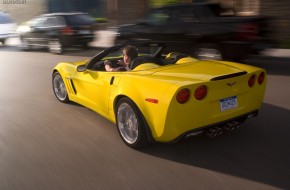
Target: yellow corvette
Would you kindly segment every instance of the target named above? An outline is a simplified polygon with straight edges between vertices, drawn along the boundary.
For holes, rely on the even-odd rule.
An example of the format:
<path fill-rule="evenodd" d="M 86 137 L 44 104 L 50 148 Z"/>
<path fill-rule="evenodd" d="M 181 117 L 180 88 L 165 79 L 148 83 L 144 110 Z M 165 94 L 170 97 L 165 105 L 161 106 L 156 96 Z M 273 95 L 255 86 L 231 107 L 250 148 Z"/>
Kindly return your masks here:
<path fill-rule="evenodd" d="M 173 142 L 185 137 L 197 135 L 202 133 L 213 137 L 236 128 L 247 119 L 257 115 L 263 101 L 266 85 L 266 73 L 263 69 L 243 64 L 231 62 L 208 60 L 200 60 L 175 52 L 170 53 L 166 52 L 166 44 L 158 43 L 133 44 L 138 47 L 139 57 L 133 60 L 130 71 L 114 72 L 106 72 L 104 68 L 104 60 L 110 60 L 116 66 L 115 62 L 122 59 L 122 49 L 124 45 L 113 46 L 99 53 L 90 60 L 72 63 L 67 62 L 59 63 L 53 70 L 52 78 L 53 90 L 58 100 L 62 102 L 76 102 L 93 110 L 116 124 L 122 140 L 129 146 L 133 148 L 140 148 L 152 142 Z"/>

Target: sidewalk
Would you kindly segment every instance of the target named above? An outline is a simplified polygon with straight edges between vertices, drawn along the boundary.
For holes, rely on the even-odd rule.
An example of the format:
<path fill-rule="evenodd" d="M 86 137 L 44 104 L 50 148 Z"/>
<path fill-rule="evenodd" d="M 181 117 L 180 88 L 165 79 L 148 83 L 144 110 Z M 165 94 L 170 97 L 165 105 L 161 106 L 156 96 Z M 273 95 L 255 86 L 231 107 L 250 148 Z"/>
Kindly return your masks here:
<path fill-rule="evenodd" d="M 265 50 L 261 53 L 261 54 L 265 56 L 276 57 L 281 57 L 290 58 L 290 49 L 280 49 L 270 48 Z"/>
<path fill-rule="evenodd" d="M 95 47 L 100 47 L 104 48 L 109 47 L 114 45 L 114 40 L 116 36 L 116 32 L 112 30 L 100 30 L 95 32 L 95 40 L 89 44 L 90 46 Z"/>
<path fill-rule="evenodd" d="M 95 40 L 89 44 L 89 46 L 94 47 L 99 47 L 104 48 L 109 47 L 114 45 L 114 40 L 116 36 L 116 32 L 112 30 L 100 30 L 95 32 Z M 269 48 L 262 52 L 261 54 L 265 56 L 276 57 L 281 57 L 290 58 L 290 49 L 281 49 Z M 16 46 L 20 44 L 20 42 L 19 38 L 12 38 L 7 40 L 7 45 L 10 46 Z"/>

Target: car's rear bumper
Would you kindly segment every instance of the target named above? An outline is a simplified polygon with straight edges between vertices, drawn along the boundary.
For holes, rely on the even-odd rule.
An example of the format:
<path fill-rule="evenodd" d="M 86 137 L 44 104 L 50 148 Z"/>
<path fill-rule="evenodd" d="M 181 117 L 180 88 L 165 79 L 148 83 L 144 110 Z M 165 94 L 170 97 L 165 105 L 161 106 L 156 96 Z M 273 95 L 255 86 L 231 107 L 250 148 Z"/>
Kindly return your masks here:
<path fill-rule="evenodd" d="M 225 41 L 221 43 L 221 46 L 223 54 L 223 58 L 226 60 L 240 60 L 251 54 L 260 54 L 258 53 L 274 45 L 269 40 L 263 39 L 258 39 L 260 40 L 250 41 Z"/>
<path fill-rule="evenodd" d="M 93 41 L 95 37 L 94 34 L 89 34 L 91 35 L 75 36 L 62 36 L 61 39 L 62 45 L 65 46 L 82 45 L 84 45 L 88 43 Z"/>
<path fill-rule="evenodd" d="M 8 33 L 6 34 L 0 34 L 0 40 L 4 39 L 13 38 L 11 37 L 15 37 L 18 36 L 14 33 Z"/>
<path fill-rule="evenodd" d="M 259 111 L 260 110 L 255 110 L 250 112 L 233 118 L 223 121 L 206 126 L 205 126 L 195 129 L 188 131 L 182 134 L 170 142 L 176 142 L 180 140 L 181 139 L 199 135 L 203 134 L 206 135 L 214 137 L 215 136 L 222 134 L 222 133 L 231 131 L 239 127 L 239 125 L 243 123 L 245 121 L 250 118 L 256 117 L 258 115 Z M 209 131 L 211 130 L 215 130 L 218 132 L 215 134 L 208 134 L 210 133 Z"/>
<path fill-rule="evenodd" d="M 264 70 L 258 70 L 250 74 L 228 79 L 203 83 L 208 89 L 208 93 L 205 99 L 199 101 L 191 97 L 185 104 L 179 104 L 175 99 L 175 94 L 173 98 L 168 106 L 164 105 L 159 105 L 161 106 L 159 111 L 148 123 L 151 129 L 152 135 L 156 141 L 165 142 L 173 141 L 189 133 L 213 126 L 219 125 L 223 123 L 250 115 L 260 109 L 263 101 L 266 85 L 266 81 L 260 85 L 256 83 L 252 88 L 248 86 L 248 80 L 254 73 L 257 77 Z M 223 109 L 222 104 L 224 99 L 236 98 L 236 102 L 235 107 L 228 109 Z M 186 87 L 193 93 L 199 84 L 194 84 Z M 171 89 L 165 94 L 172 94 Z M 227 84 L 232 84 L 233 82 L 234 86 L 230 86 Z"/>

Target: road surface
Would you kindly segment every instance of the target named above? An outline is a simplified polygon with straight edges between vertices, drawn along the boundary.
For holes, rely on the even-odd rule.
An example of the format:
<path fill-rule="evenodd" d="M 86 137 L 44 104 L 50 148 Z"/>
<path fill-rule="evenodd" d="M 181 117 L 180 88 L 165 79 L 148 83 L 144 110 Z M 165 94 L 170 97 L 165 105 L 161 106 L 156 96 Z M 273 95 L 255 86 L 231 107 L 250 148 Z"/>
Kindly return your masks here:
<path fill-rule="evenodd" d="M 62 104 L 54 96 L 51 84 L 51 69 L 60 61 L 77 61 L 88 58 L 99 50 L 95 49 L 87 51 L 72 50 L 62 55 L 54 55 L 41 50 L 30 52 L 22 52 L 14 47 L 0 47 L 0 64 L 1 68 L 0 81 L 0 190 L 89 190 L 94 189 L 143 190 L 175 190 L 210 189 L 225 190 L 252 189 L 259 190 L 290 189 L 290 127 L 290 59 L 259 57 L 253 57 L 246 60 L 247 63 L 267 68 L 268 76 L 268 84 L 264 104 L 258 117 L 249 120 L 238 129 L 231 133 L 222 135 L 216 138 L 196 137 L 184 140 L 174 144 L 154 144 L 140 151 L 134 150 L 128 147 L 121 141 L 116 128 L 113 124 L 92 111 L 77 104 Z"/>

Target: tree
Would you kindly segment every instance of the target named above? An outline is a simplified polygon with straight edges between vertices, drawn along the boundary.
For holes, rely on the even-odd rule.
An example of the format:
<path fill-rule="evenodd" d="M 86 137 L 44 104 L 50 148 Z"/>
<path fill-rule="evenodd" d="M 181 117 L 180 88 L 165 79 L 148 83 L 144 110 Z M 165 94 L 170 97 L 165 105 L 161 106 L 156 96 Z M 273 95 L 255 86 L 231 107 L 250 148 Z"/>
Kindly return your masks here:
<path fill-rule="evenodd" d="M 180 3 L 180 0 L 149 0 L 150 6 L 153 7 L 157 7 L 167 5 L 173 4 Z"/>

